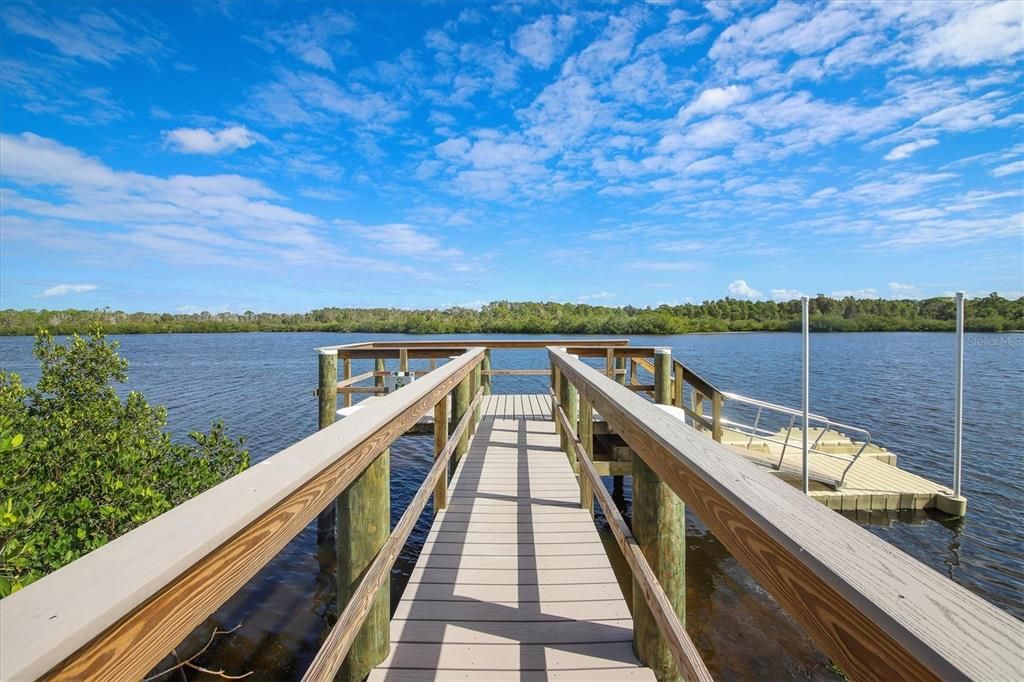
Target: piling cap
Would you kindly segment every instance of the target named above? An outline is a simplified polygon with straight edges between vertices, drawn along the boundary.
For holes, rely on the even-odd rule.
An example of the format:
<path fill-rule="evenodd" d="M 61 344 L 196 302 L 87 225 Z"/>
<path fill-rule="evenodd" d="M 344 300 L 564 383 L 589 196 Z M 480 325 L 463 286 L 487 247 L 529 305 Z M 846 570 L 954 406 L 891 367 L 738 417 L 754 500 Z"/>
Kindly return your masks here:
<path fill-rule="evenodd" d="M 336 348 L 318 348 L 317 350 L 319 355 L 337 355 L 338 351 Z"/>
<path fill-rule="evenodd" d="M 661 347 L 663 348 L 655 348 L 654 351 L 655 354 L 671 354 L 671 348 L 665 347 Z"/>

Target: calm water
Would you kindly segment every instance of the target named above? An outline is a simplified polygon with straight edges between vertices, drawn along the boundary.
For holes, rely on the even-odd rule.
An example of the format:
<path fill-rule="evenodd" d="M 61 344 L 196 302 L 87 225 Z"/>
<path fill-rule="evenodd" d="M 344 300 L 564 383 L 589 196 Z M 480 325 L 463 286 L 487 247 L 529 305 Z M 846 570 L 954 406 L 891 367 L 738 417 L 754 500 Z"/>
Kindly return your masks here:
<path fill-rule="evenodd" d="M 933 513 L 850 515 L 852 520 L 1019 618 L 1024 618 L 1024 535 L 1016 506 L 1024 503 L 1024 335 L 968 335 L 965 384 L 964 490 L 970 502 L 967 517 L 955 521 Z M 143 392 L 151 403 L 166 404 L 173 433 L 208 429 L 211 419 L 223 418 L 233 434 L 246 434 L 254 463 L 315 431 L 316 346 L 385 337 L 381 335 L 293 333 L 254 334 L 148 335 L 117 337 L 130 364 L 130 388 Z M 881 333 L 877 334 L 819 334 L 812 337 L 812 411 L 870 430 L 877 443 L 899 454 L 899 466 L 945 483 L 951 481 L 953 338 L 950 334 Z M 332 582 L 333 556 L 315 548 L 315 529 L 310 526 L 178 650 L 184 654 L 202 647 L 214 626 L 242 626 L 233 634 L 219 638 L 199 662 L 228 672 L 261 671 L 250 679 L 297 679 L 311 660 L 336 613 Z M 828 678 L 827 659 L 703 526 L 689 517 L 687 626 L 715 677 L 749 679 Z M 737 334 L 630 338 L 635 345 L 670 345 L 675 355 L 722 389 L 785 404 L 799 406 L 800 338 L 793 334 Z M 433 462 L 431 437 L 403 437 L 392 448 L 392 517 L 396 521 Z M 32 383 L 39 377 L 28 337 L 0 338 L 0 366 Z M 393 574 L 393 598 L 395 602 L 430 524 L 432 510 L 428 507 Z M 495 368 L 546 368 L 542 351 L 495 351 Z M 495 377 L 494 392 L 545 392 L 545 377 Z M 372 369 L 369 363 L 355 362 L 354 374 Z M 628 486 L 623 503 L 628 515 Z"/>

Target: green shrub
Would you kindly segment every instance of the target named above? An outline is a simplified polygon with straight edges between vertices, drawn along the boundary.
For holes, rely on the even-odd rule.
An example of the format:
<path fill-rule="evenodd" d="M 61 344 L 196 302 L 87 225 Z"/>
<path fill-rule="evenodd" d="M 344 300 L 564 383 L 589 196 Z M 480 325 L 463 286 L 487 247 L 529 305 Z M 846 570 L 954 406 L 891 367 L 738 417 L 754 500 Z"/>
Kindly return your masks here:
<path fill-rule="evenodd" d="M 34 352 L 43 372 L 36 388 L 24 388 L 18 375 L 0 371 L 0 597 L 6 596 L 248 467 L 248 452 L 241 448 L 245 439 L 231 440 L 221 422 L 214 423 L 209 433 L 191 433 L 189 443 L 174 442 L 166 431 L 166 409 L 149 405 L 137 391 L 120 400 L 111 382 L 126 382 L 128 362 L 118 355 L 116 342 L 107 342 L 97 326 L 89 338 L 73 337 L 67 345 L 58 344 L 48 332 L 37 333 Z"/>

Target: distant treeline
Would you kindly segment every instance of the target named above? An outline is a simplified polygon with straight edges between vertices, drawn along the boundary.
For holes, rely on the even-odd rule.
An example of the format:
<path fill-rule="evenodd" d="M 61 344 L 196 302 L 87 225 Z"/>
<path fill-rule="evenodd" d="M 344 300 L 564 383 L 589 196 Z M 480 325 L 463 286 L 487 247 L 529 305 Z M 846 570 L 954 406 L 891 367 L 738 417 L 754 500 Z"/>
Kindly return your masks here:
<path fill-rule="evenodd" d="M 0 335 L 30 335 L 43 328 L 54 334 L 85 333 L 98 322 L 107 334 L 273 331 L 315 331 L 424 334 L 459 333 L 665 334 L 736 331 L 792 331 L 800 329 L 800 302 L 749 301 L 727 298 L 698 304 L 650 307 L 607 307 L 582 304 L 497 301 L 476 309 L 458 307 L 438 310 L 407 310 L 392 308 L 323 308 L 304 313 L 128 313 L 111 310 L 0 310 Z M 952 298 L 934 298 L 921 300 L 835 299 L 821 295 L 811 299 L 811 324 L 814 331 L 953 331 L 956 313 Z M 967 328 L 972 331 L 1024 330 L 1024 297 L 1012 301 L 993 294 L 967 301 Z"/>

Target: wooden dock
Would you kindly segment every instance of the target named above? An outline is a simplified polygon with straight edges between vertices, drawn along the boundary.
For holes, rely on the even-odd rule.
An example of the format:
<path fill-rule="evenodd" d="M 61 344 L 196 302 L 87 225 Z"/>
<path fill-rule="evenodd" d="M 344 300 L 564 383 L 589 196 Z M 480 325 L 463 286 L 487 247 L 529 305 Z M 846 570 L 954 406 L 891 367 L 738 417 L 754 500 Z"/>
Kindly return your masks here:
<path fill-rule="evenodd" d="M 370 680 L 532 679 L 601 680 L 654 680 L 653 671 L 642 666 L 632 652 L 632 618 L 588 510 L 580 507 L 579 485 L 554 429 L 548 395 L 494 395 L 483 398 L 481 422 L 451 483 L 448 507 L 437 515 L 390 626 L 391 654 L 370 676 Z"/>

